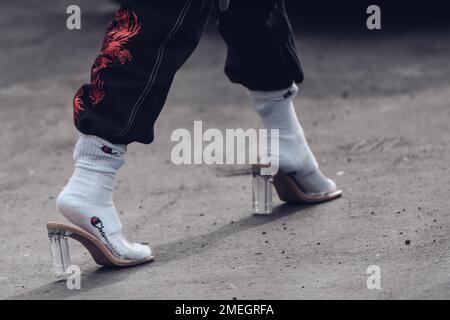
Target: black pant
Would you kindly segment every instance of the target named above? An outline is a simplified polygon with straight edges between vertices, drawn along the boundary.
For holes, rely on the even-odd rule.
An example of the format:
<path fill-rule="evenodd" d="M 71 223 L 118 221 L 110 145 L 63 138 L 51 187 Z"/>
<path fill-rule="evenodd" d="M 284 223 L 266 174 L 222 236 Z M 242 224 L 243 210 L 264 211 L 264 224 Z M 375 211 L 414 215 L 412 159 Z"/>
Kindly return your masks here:
<path fill-rule="evenodd" d="M 211 12 L 215 5 L 215 0 L 123 0 L 121 7 L 108 26 L 102 49 L 92 68 L 91 83 L 80 87 L 74 99 L 74 121 L 78 130 L 86 134 L 96 135 L 116 144 L 128 144 L 135 141 L 148 144 L 154 140 L 153 126 L 163 107 L 175 74 L 196 48 Z M 232 0 L 228 11 L 219 13 L 218 28 L 228 47 L 225 72 L 232 82 L 239 83 L 252 90 L 268 91 L 285 89 L 295 82 L 300 83 L 304 78 L 297 55 L 291 26 L 285 11 L 284 0 Z"/>

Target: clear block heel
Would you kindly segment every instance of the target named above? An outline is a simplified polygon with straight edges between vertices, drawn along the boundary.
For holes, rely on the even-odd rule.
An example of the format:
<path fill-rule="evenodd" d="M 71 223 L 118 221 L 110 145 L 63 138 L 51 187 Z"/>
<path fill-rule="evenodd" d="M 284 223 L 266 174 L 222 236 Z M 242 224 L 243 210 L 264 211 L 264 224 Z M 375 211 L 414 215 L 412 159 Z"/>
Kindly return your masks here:
<path fill-rule="evenodd" d="M 69 266 L 71 265 L 70 256 L 68 241 L 69 234 L 66 230 L 60 229 L 48 229 L 48 234 L 50 242 L 51 256 L 52 257 L 53 269 L 54 272 L 57 277 L 63 277 L 69 274 L 68 271 Z"/>
<path fill-rule="evenodd" d="M 254 165 L 253 170 L 253 182 L 252 186 L 253 192 L 253 207 L 252 209 L 254 214 L 263 215 L 267 215 L 272 213 L 273 209 L 273 177 L 270 175 L 262 175 L 261 172 L 260 167 Z"/>

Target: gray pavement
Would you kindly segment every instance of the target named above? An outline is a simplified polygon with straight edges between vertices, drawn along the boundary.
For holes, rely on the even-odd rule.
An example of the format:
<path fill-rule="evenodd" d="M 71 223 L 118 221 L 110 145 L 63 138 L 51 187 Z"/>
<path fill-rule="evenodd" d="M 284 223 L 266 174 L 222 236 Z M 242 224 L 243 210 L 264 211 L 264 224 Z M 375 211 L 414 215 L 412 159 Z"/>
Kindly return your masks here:
<path fill-rule="evenodd" d="M 82 290 L 71 291 L 52 277 L 45 222 L 62 219 L 55 209 L 55 198 L 72 172 L 72 151 L 76 138 L 71 116 L 71 99 L 79 85 L 88 80 L 90 66 L 99 48 L 111 5 L 94 5 L 92 1 L 78 1 L 84 10 L 82 32 L 70 32 L 65 29 L 65 11 L 68 1 L 52 0 L 43 4 L 32 1 L 2 3 L 0 16 L 0 181 L 0 299 L 233 299 L 316 299 L 387 299 L 450 298 L 450 192 L 450 105 L 449 32 L 378 35 L 371 33 L 356 35 L 344 33 L 299 33 L 298 39 L 306 80 L 296 101 L 297 111 L 323 171 L 336 180 L 345 193 L 343 199 L 318 206 L 287 206 L 276 200 L 276 213 L 269 217 L 257 217 L 250 214 L 251 177 L 229 166 L 174 166 L 170 160 L 170 135 L 175 128 L 192 128 L 194 120 L 203 120 L 205 127 L 230 128 L 250 128 L 259 124 L 241 87 L 230 84 L 222 73 L 225 47 L 215 32 L 208 32 L 194 55 L 178 74 L 166 106 L 157 124 L 155 143 L 149 146 L 131 145 L 126 164 L 119 174 L 115 197 L 127 233 L 132 240 L 150 242 L 156 255 L 154 264 L 120 270 L 98 267 L 78 244 L 73 245 L 73 259 L 82 269 Z M 367 290 L 366 268 L 377 264 L 382 271 L 381 290 Z"/>

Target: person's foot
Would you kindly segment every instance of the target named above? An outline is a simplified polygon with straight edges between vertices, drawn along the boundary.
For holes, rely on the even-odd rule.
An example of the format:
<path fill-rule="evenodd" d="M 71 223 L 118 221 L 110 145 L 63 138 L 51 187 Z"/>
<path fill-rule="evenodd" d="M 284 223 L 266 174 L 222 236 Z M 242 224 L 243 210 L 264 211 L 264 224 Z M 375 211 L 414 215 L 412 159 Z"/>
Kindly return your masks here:
<path fill-rule="evenodd" d="M 333 192 L 337 190 L 337 187 L 335 182 L 329 178 L 326 177 L 321 171 L 317 169 L 311 173 L 302 176 L 297 173 L 293 176 L 300 188 L 304 191 L 309 194 L 324 194 Z"/>
<path fill-rule="evenodd" d="M 77 226 L 101 240 L 116 257 L 127 260 L 144 260 L 153 255 L 149 246 L 136 243 L 130 243 L 123 234 L 121 221 L 114 206 L 112 197 L 115 174 L 124 162 L 123 157 L 126 151 L 126 145 L 114 145 L 98 137 L 81 134 L 74 150 L 75 170 L 67 185 L 57 198 L 57 207 L 66 218 Z"/>
<path fill-rule="evenodd" d="M 304 192 L 312 194 L 316 194 L 329 193 L 337 190 L 336 185 L 333 181 L 325 176 L 320 170 L 317 162 L 307 142 L 302 128 L 295 112 L 293 101 L 297 94 L 298 88 L 294 83 L 291 87 L 284 90 L 274 91 L 251 91 L 250 96 L 256 110 L 261 117 L 266 129 L 279 129 L 279 169 L 283 172 L 293 177 Z"/>

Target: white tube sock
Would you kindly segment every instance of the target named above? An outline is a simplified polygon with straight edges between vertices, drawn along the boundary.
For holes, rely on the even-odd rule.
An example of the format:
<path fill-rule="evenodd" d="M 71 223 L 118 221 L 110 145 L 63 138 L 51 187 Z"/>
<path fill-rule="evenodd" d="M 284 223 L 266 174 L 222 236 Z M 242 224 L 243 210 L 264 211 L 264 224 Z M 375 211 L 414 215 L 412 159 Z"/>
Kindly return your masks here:
<path fill-rule="evenodd" d="M 281 171 L 287 173 L 295 172 L 297 181 L 304 191 L 310 193 L 321 193 L 333 191 L 336 189 L 335 183 L 323 175 L 320 170 L 317 162 L 307 142 L 302 128 L 297 117 L 294 107 L 293 101 L 297 94 L 298 88 L 294 83 L 291 87 L 284 90 L 272 91 L 250 91 L 249 94 L 255 109 L 260 116 L 266 129 L 279 129 L 279 163 Z"/>
<path fill-rule="evenodd" d="M 117 257 L 124 259 L 132 259 L 141 260 L 151 256 L 151 249 L 147 246 L 128 242 L 122 233 L 122 225 L 113 202 L 113 186 L 116 174 L 124 162 L 124 155 L 127 149 L 126 145 L 114 145 L 98 137 L 81 134 L 74 151 L 75 170 L 68 183 L 57 199 L 57 206 L 63 215 L 70 221 L 79 227 L 100 239 Z"/>

